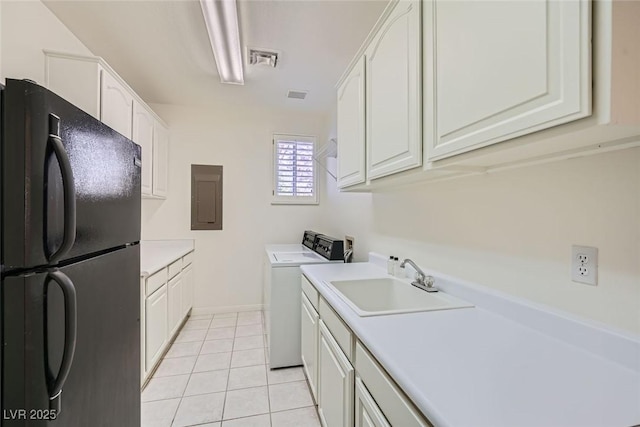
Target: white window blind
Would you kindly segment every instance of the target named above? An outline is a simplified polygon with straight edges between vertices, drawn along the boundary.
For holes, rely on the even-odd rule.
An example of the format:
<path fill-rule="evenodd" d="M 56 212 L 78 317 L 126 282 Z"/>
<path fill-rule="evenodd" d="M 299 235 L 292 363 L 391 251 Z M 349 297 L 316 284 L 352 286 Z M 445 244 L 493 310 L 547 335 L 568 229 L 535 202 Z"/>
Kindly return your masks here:
<path fill-rule="evenodd" d="M 316 141 L 314 137 L 308 137 L 289 135 L 274 135 L 273 143 L 274 147 L 274 187 L 273 194 L 275 203 L 308 204 L 317 203 L 316 174 L 314 159 Z"/>

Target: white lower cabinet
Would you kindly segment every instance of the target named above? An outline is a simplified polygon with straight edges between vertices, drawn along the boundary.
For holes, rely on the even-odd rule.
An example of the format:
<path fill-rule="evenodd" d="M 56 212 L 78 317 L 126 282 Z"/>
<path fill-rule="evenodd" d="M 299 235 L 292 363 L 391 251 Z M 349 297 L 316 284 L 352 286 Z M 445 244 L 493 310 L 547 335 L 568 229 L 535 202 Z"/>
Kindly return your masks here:
<path fill-rule="evenodd" d="M 355 427 L 391 427 L 373 398 L 369 393 L 360 377 L 356 375 L 355 386 Z"/>
<path fill-rule="evenodd" d="M 430 423 L 373 356 L 357 338 L 355 334 L 330 304 L 307 278 L 302 276 L 301 343 L 303 366 L 307 380 L 317 402 L 319 418 L 323 427 L 433 427 Z"/>
<path fill-rule="evenodd" d="M 172 336 L 177 330 L 183 317 L 182 296 L 183 288 L 182 283 L 182 274 L 179 274 L 169 281 L 168 288 L 169 299 L 168 314 L 169 323 L 168 324 L 168 335 Z"/>
<path fill-rule="evenodd" d="M 353 425 L 354 395 L 354 369 L 325 324 L 321 319 L 319 323 L 318 378 L 318 412 L 321 423 L 326 427 L 349 427 Z"/>
<path fill-rule="evenodd" d="M 390 425 L 406 427 L 431 427 L 432 425 L 420 412 L 371 354 L 366 350 L 359 340 L 356 344 L 356 370 L 364 389 L 375 403 L 375 407 L 368 408 L 371 414 L 377 409 L 383 417 Z M 372 424 L 376 425 L 386 425 L 384 424 Z"/>
<path fill-rule="evenodd" d="M 146 298 L 145 307 L 145 320 L 146 324 L 145 333 L 145 373 L 158 361 L 162 353 L 168 338 L 167 330 L 168 326 L 168 300 L 167 283 L 157 290 L 150 296 Z"/>
<path fill-rule="evenodd" d="M 303 292 L 302 294 L 301 317 L 301 356 L 304 370 L 310 386 L 314 400 L 318 402 L 317 391 L 317 382 L 318 368 L 317 363 L 318 341 L 319 316 L 311 303 Z"/>
<path fill-rule="evenodd" d="M 151 275 L 141 280 L 141 324 L 142 370 L 141 381 L 143 385 L 153 371 L 178 332 L 179 328 L 189 313 L 193 305 L 194 276 L 192 260 L 194 252 L 190 252 Z"/>
<path fill-rule="evenodd" d="M 188 265 L 182 272 L 183 279 L 182 280 L 182 308 L 181 310 L 182 316 L 185 316 L 193 306 L 194 277 L 194 274 L 192 265 Z"/>

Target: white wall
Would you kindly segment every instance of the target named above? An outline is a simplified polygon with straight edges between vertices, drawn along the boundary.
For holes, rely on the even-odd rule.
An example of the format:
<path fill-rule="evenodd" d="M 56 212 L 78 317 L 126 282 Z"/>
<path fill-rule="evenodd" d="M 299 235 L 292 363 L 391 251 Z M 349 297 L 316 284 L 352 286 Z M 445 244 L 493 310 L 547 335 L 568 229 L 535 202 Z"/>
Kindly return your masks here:
<path fill-rule="evenodd" d="M 44 86 L 44 77 L 45 73 L 43 49 L 57 50 L 71 53 L 92 55 L 90 51 L 58 19 L 41 1 L 28 0 L 0 0 L 0 46 L 1 62 L 0 77 L 4 78 L 31 79 Z"/>
<path fill-rule="evenodd" d="M 195 239 L 196 250 L 195 271 L 196 279 L 194 308 L 217 308 L 261 304 L 263 251 L 266 243 L 295 243 L 301 241 L 304 229 L 319 229 L 321 206 L 274 206 L 270 205 L 271 189 L 271 136 L 274 132 L 316 135 L 319 143 L 323 142 L 324 117 L 310 114 L 270 110 L 221 106 L 215 109 L 198 109 L 174 106 L 152 105 L 153 109 L 168 122 L 171 131 L 169 190 L 166 201 L 142 200 L 142 239 L 159 239 L 188 238 Z M 223 231 L 190 231 L 190 168 L 191 164 L 224 165 L 223 188 Z"/>
<path fill-rule="evenodd" d="M 340 235 L 355 234 L 357 255 L 361 260 L 369 250 L 413 259 L 423 267 L 460 277 L 622 329 L 640 334 L 640 148 L 626 150 L 487 175 L 413 186 L 405 189 L 372 194 L 368 203 L 366 196 L 339 192 L 330 184 L 324 209 L 337 214 L 324 227 L 328 231 Z M 594 246 L 599 248 L 599 284 L 595 287 L 570 281 L 571 244 Z"/>

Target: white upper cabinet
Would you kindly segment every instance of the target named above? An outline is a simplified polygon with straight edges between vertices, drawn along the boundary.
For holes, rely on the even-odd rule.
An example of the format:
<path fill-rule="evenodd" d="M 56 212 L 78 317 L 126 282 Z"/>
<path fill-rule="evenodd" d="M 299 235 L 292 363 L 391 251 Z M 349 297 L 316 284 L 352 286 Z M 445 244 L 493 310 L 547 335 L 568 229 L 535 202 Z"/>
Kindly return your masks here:
<path fill-rule="evenodd" d="M 372 40 L 365 52 L 366 64 L 366 115 L 367 179 L 374 179 L 419 166 L 422 162 L 421 91 L 421 23 L 420 1 L 406 1 L 402 0 L 397 3 Z"/>
<path fill-rule="evenodd" d="M 112 75 L 107 70 L 102 70 L 101 74 L 100 97 L 101 102 L 100 117 L 101 121 L 128 138 L 132 139 L 132 127 L 133 97 L 127 89 Z"/>
<path fill-rule="evenodd" d="M 338 89 L 337 98 L 337 118 L 338 154 L 337 158 L 338 164 L 337 185 L 341 188 L 365 182 L 365 60 L 363 56 L 355 65 Z"/>
<path fill-rule="evenodd" d="M 168 187 L 168 163 L 169 137 L 168 130 L 160 123 L 156 120 L 154 129 L 153 154 L 153 195 L 158 198 L 166 198 Z"/>
<path fill-rule="evenodd" d="M 142 152 L 142 164 L 141 193 L 144 198 L 166 199 L 168 185 L 168 156 L 169 132 L 160 119 L 118 75 L 105 61 L 98 57 L 77 55 L 45 50 L 45 85 L 54 92 L 141 146 Z"/>
<path fill-rule="evenodd" d="M 138 102 L 134 100 L 133 111 L 133 140 L 142 147 L 142 166 L 141 187 L 143 196 L 152 195 L 152 175 L 154 128 L 154 119 L 148 111 Z"/>
<path fill-rule="evenodd" d="M 591 38 L 590 5 L 588 0 L 559 1 L 555 0 L 515 1 L 466 1 L 430 0 L 423 4 L 425 116 L 424 133 L 427 160 L 437 160 L 591 115 Z"/>

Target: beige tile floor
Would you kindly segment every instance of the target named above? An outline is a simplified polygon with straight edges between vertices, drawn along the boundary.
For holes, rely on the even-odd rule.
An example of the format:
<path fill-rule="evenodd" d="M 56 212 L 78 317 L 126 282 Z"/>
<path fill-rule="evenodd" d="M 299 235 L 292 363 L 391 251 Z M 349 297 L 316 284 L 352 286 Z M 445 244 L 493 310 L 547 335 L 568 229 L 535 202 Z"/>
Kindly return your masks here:
<path fill-rule="evenodd" d="M 224 427 L 320 427 L 318 417 L 301 367 L 273 370 L 268 370 L 266 363 L 268 356 L 265 345 L 262 311 L 192 316 L 188 320 L 142 393 L 142 427 L 166 427 L 201 426 Z"/>

